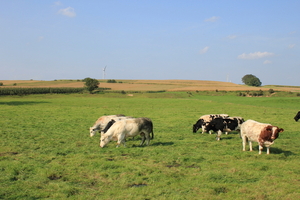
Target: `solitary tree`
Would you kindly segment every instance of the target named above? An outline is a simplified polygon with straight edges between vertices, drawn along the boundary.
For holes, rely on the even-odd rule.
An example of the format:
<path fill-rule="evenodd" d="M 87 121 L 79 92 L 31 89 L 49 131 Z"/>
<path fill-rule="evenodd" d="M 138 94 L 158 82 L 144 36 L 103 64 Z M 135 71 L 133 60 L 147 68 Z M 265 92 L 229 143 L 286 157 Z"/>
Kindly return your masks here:
<path fill-rule="evenodd" d="M 99 87 L 99 83 L 100 84 L 98 80 L 96 79 L 89 78 L 85 78 L 83 81 L 85 82 L 85 85 L 87 89 L 91 94 L 92 92 L 92 91 Z"/>
<path fill-rule="evenodd" d="M 262 83 L 261 82 L 257 77 L 251 74 L 249 74 L 245 75 L 242 79 L 242 82 L 247 85 L 250 86 L 257 86 L 255 87 L 261 86 Z"/>

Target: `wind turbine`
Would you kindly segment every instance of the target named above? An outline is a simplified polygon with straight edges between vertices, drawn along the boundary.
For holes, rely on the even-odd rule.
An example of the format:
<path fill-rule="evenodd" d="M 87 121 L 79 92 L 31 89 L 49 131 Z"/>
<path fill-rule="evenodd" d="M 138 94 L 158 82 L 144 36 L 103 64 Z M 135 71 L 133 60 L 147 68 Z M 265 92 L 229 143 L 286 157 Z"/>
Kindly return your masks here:
<path fill-rule="evenodd" d="M 107 66 L 106 65 L 103 69 L 103 79 L 105 79 L 105 71 Z"/>

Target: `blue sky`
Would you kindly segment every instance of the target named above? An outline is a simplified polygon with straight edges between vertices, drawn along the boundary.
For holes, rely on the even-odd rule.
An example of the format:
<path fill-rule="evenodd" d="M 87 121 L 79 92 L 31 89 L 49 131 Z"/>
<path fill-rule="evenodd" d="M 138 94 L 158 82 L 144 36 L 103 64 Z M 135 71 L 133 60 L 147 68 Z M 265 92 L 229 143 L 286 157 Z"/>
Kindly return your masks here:
<path fill-rule="evenodd" d="M 0 0 L 0 80 L 31 80 L 82 79 L 87 77 L 103 79 L 103 68 L 106 66 L 105 79 L 152 79 L 156 80 L 167 79 L 229 81 L 242 85 L 241 78 L 247 74 L 252 74 L 258 77 L 264 85 L 274 84 L 300 86 L 300 60 L 300 0 L 294 0 L 217 0 L 98 0 L 76 1 L 63 0 L 59 1 L 37 0 Z"/>

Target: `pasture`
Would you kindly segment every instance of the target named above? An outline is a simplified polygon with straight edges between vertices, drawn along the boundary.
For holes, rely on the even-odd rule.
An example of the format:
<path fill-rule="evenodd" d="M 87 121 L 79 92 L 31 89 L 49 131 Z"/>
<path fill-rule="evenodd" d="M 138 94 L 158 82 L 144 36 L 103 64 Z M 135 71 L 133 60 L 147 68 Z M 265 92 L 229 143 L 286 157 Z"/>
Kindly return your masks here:
<path fill-rule="evenodd" d="M 59 95 L 37 95 L 9 97 L 11 96 L 0 97 L 1 130 L 0 151 L 0 199 L 121 199 L 170 199 L 174 200 L 193 199 L 300 199 L 300 189 L 299 122 L 295 122 L 293 118 L 299 109 L 300 97 L 266 97 L 206 96 L 195 93 L 189 95 L 185 92 L 168 92 L 159 94 L 151 93 L 138 93 L 133 96 L 112 93 L 95 95 L 83 94 Z M 221 141 L 215 141 L 215 135 L 192 133 L 192 126 L 202 114 L 218 114 L 225 113 L 231 116 L 239 116 L 275 125 L 285 129 L 270 149 L 270 155 L 266 155 L 265 148 L 262 155 L 258 155 L 258 145 L 254 143 L 254 152 L 242 152 L 242 142 L 237 131 L 221 136 Z M 104 148 L 99 147 L 99 134 L 89 138 L 89 128 L 101 115 L 122 114 L 135 117 L 148 117 L 152 119 L 154 127 L 154 137 L 149 146 L 139 147 L 140 137 L 126 140 L 126 147 L 115 148 L 116 142 L 111 142 Z"/>

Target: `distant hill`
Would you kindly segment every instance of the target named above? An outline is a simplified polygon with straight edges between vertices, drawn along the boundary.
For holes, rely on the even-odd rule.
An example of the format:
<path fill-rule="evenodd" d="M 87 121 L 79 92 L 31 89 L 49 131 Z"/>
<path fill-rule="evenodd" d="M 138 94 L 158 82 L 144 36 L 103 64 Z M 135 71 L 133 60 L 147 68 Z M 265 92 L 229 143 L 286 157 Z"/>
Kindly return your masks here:
<path fill-rule="evenodd" d="M 161 90 L 170 91 L 213 91 L 217 90 L 222 91 L 236 91 L 259 90 L 267 90 L 271 89 L 276 90 L 283 91 L 300 92 L 300 86 L 289 86 L 271 85 L 259 87 L 252 87 L 244 85 L 241 85 L 229 82 L 212 81 L 192 80 L 116 80 L 117 83 L 107 83 L 107 80 L 99 80 L 101 88 L 111 88 L 111 90 L 137 91 L 157 91 Z M 3 84 L 2 88 L 3 87 L 84 87 L 84 83 L 80 80 L 63 80 L 49 81 L 27 80 L 0 80 Z"/>

